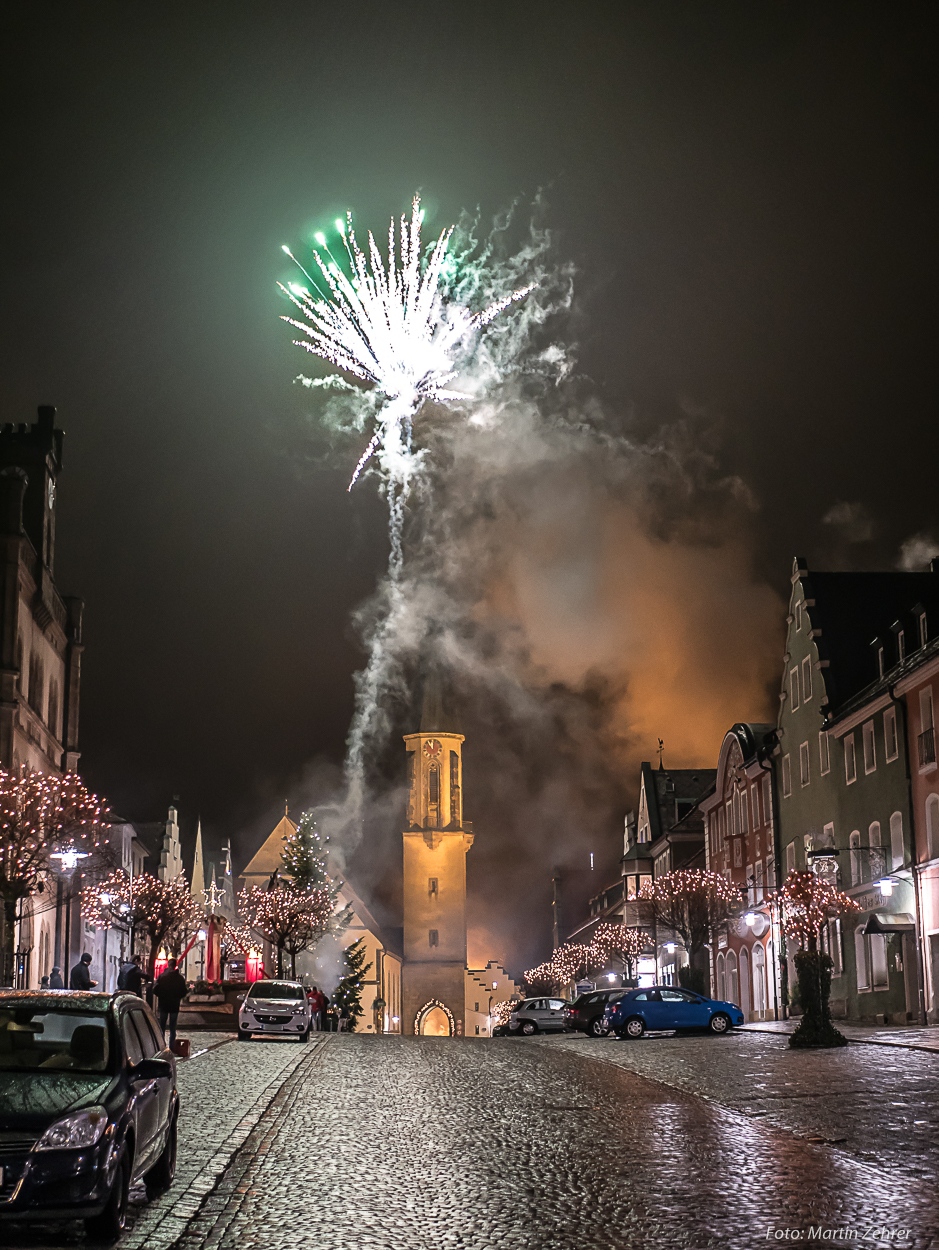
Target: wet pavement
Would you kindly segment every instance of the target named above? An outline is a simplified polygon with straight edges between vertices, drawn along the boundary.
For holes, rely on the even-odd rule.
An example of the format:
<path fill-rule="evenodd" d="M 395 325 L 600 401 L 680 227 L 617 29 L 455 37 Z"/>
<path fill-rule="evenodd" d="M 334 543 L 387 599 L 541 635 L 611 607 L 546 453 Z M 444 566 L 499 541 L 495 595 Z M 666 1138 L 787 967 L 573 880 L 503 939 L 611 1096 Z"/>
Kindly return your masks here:
<path fill-rule="evenodd" d="M 745 1033 L 730 1039 L 692 1038 L 703 1046 L 677 1051 L 675 1038 L 648 1039 L 636 1045 L 571 1038 L 534 1041 L 332 1036 L 304 1047 L 278 1042 L 219 1045 L 179 1067 L 185 1103 L 179 1180 L 170 1194 L 139 1213 L 125 1243 L 132 1250 L 360 1250 L 445 1250 L 449 1247 L 524 1250 L 634 1250 L 745 1250 L 778 1242 L 852 1240 L 866 1246 L 939 1247 L 939 1206 L 934 1179 L 911 1175 L 912 1156 L 899 1151 L 874 1163 L 844 1148 L 810 1142 L 788 1127 L 720 1102 L 722 1080 L 732 1094 L 742 1054 L 751 1074 L 778 1079 L 782 1037 Z M 802 1078 L 808 1102 L 827 1079 L 837 1078 L 844 1108 L 854 1099 L 843 1072 Z M 16 1244 L 34 1247 L 76 1245 L 79 1233 Z M 869 1047 L 837 1052 L 864 1061 Z M 782 1102 L 795 1107 L 798 1092 L 790 1086 Z M 704 1086 L 704 1098 L 690 1091 L 696 1082 Z"/>
<path fill-rule="evenodd" d="M 569 1035 L 542 1039 L 538 1045 L 564 1048 L 608 1062 L 701 1097 L 805 1139 L 818 1138 L 859 1159 L 917 1178 L 939 1177 L 939 1055 L 888 1046 L 852 1046 L 831 1050 L 791 1050 L 785 1033 L 758 1033 L 746 1028 L 717 1039 L 708 1035 L 649 1034 L 637 1042 Z"/>

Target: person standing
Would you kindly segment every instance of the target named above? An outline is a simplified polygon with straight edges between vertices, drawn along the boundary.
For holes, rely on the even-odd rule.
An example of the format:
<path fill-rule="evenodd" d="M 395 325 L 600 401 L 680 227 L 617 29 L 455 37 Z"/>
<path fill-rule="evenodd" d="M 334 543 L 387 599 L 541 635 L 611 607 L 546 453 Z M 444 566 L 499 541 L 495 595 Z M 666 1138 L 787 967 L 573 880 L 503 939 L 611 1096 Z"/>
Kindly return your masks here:
<path fill-rule="evenodd" d="M 69 984 L 70 990 L 90 991 L 97 985 L 97 981 L 93 980 L 90 974 L 91 954 L 86 952 L 81 955 L 79 962 L 71 969 Z"/>
<path fill-rule="evenodd" d="M 140 964 L 140 955 L 135 955 L 121 966 L 117 984 L 119 990 L 131 992 L 139 997 L 142 996 L 144 977 Z"/>
<path fill-rule="evenodd" d="M 53 966 L 49 979 L 49 988 L 52 990 L 64 990 L 65 988 L 60 966 Z"/>
<path fill-rule="evenodd" d="M 40 990 L 47 990 L 51 988 L 50 983 L 50 979 L 48 975 L 41 976 L 40 985 Z"/>
<path fill-rule="evenodd" d="M 169 1043 L 171 1050 L 175 1044 L 178 1015 L 181 1003 L 188 993 L 188 988 L 185 978 L 178 970 L 176 958 L 170 958 L 166 970 L 154 981 L 153 992 L 159 1006 L 159 1023 L 165 1035 L 169 1026 Z"/>

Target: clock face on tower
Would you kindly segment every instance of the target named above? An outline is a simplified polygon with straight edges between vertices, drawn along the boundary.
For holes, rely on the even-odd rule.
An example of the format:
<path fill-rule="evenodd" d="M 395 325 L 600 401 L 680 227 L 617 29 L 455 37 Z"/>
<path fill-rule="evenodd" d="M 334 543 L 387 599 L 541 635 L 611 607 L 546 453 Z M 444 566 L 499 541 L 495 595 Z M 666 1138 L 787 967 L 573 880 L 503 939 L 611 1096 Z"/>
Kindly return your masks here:
<path fill-rule="evenodd" d="M 423 748 L 424 755 L 430 760 L 440 760 L 442 753 L 442 745 L 437 739 L 429 739 L 424 743 Z"/>

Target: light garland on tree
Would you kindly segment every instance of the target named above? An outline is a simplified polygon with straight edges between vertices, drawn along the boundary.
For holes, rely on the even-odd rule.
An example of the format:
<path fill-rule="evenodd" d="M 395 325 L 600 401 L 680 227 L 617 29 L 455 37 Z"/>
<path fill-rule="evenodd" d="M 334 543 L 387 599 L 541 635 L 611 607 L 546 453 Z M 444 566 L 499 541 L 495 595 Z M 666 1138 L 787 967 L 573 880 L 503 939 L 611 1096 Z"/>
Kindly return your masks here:
<path fill-rule="evenodd" d="M 131 878 L 122 870 L 115 870 L 102 881 L 83 887 L 81 894 L 81 912 L 83 919 L 100 928 L 109 929 L 116 926 L 144 932 L 148 940 L 150 971 L 152 975 L 156 959 L 164 948 L 178 955 L 185 941 L 197 928 L 203 917 L 184 876 L 165 882 L 148 873 L 140 873 Z"/>
<path fill-rule="evenodd" d="M 575 982 L 579 975 L 608 966 L 612 958 L 619 958 L 630 966 L 650 944 L 650 937 L 642 930 L 604 922 L 597 926 L 589 945 L 567 943 L 555 949 L 550 960 L 524 972 L 524 981 L 529 988 L 547 986 L 552 988 L 565 987 Z"/>
<path fill-rule="evenodd" d="M 788 875 L 780 892 L 784 929 L 798 941 L 800 947 L 812 949 L 816 945 L 821 932 L 828 920 L 860 912 L 860 906 L 846 894 L 811 872 L 792 871 Z"/>
<path fill-rule="evenodd" d="M 327 933 L 336 928 L 337 919 L 334 915 L 334 902 L 328 889 L 299 890 L 288 884 L 282 883 L 271 889 L 252 887 L 243 890 L 238 897 L 238 910 L 247 927 L 277 949 L 279 966 L 282 961 L 282 952 L 287 951 L 295 962 L 296 955 L 311 948 Z"/>

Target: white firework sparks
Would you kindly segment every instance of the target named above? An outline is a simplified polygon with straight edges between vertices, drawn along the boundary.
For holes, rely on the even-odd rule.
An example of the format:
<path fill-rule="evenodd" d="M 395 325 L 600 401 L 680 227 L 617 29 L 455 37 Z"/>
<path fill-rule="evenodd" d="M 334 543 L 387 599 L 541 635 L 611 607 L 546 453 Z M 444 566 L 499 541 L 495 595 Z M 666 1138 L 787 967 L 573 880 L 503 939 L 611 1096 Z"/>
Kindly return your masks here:
<path fill-rule="evenodd" d="M 426 260 L 422 260 L 421 230 L 423 211 L 415 196 L 410 221 L 402 215 L 396 237 L 395 220 L 390 222 L 386 263 L 369 231 L 367 251 L 358 246 L 350 215 L 336 224 L 351 271 L 348 275 L 329 250 L 325 235 L 318 234 L 313 252 L 321 283 L 301 267 L 288 247 L 284 248 L 307 278 L 314 290 L 294 283 L 281 287 L 306 319 L 283 318 L 305 336 L 294 343 L 354 377 L 374 385 L 384 398 L 373 435 L 352 476 L 350 490 L 373 455 L 379 454 L 396 498 L 412 471 L 411 430 L 414 416 L 425 401 L 444 402 L 471 398 L 452 386 L 477 334 L 508 307 L 531 292 L 533 284 L 513 291 L 476 314 L 445 293 L 445 270 L 453 226 L 442 231 Z"/>
<path fill-rule="evenodd" d="M 455 386 L 481 331 L 509 306 L 530 294 L 536 283 L 512 290 L 476 313 L 450 294 L 449 276 L 452 227 L 443 230 L 425 258 L 422 254 L 421 229 L 424 214 L 415 196 L 410 221 L 403 215 L 398 226 L 391 220 L 385 261 L 370 231 L 366 250 L 358 245 L 350 215 L 335 222 L 345 255 L 334 256 L 323 233 L 316 235 L 314 276 L 283 246 L 310 285 L 280 284 L 303 318 L 283 317 L 304 336 L 294 343 L 347 374 L 374 387 L 381 397 L 371 438 L 352 475 L 350 491 L 368 462 L 375 456 L 382 474 L 390 512 L 389 580 L 384 615 L 370 635 L 368 664 L 357 679 L 356 706 L 348 740 L 346 812 L 350 823 L 360 825 L 364 797 L 366 751 L 376 729 L 388 681 L 388 641 L 399 631 L 408 606 L 402 584 L 404 511 L 409 484 L 420 460 L 412 445 L 413 420 L 424 402 L 448 403 L 472 397 Z"/>

